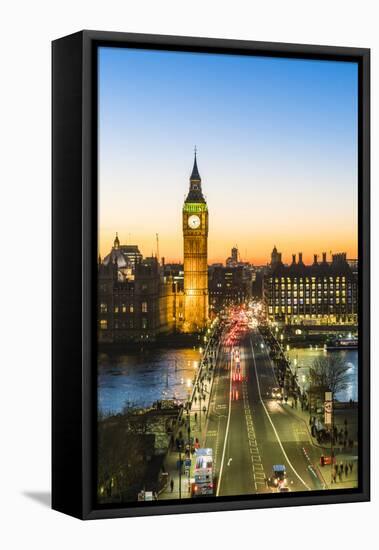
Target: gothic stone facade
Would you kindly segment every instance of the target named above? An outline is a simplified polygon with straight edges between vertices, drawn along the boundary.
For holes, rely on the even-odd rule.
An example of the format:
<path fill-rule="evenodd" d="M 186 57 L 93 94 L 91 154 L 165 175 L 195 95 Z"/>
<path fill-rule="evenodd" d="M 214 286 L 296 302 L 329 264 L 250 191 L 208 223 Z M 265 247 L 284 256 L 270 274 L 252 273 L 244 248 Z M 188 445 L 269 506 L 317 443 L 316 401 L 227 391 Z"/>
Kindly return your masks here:
<path fill-rule="evenodd" d="M 182 331 L 187 332 L 197 332 L 202 330 L 206 327 L 208 320 L 208 267 L 207 263 L 208 253 L 208 208 L 201 187 L 201 180 L 197 166 L 196 153 L 190 181 L 190 189 L 182 209 L 184 262 L 184 321 Z"/>
<path fill-rule="evenodd" d="M 179 320 L 179 311 L 183 304 L 183 293 L 178 291 L 172 278 L 164 276 L 156 258 L 142 259 L 132 270 L 132 275 L 128 277 L 123 277 L 116 261 L 107 264 L 99 263 L 98 270 L 98 340 L 102 343 L 115 343 L 120 342 L 141 343 L 154 342 L 158 335 L 175 331 Z"/>

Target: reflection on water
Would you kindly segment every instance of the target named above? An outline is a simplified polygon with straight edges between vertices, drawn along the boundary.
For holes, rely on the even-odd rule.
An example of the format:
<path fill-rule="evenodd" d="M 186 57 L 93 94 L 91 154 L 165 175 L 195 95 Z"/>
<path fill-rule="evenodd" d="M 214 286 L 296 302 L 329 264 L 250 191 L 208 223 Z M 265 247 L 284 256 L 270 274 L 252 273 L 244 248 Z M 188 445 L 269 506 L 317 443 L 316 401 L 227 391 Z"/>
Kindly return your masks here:
<path fill-rule="evenodd" d="M 186 400 L 191 389 L 190 384 L 194 377 L 199 360 L 199 353 L 193 349 L 161 350 L 147 350 L 138 352 L 105 354 L 101 352 L 98 357 L 98 410 L 105 414 L 121 412 L 126 407 L 148 407 L 158 400 L 169 399 Z"/>
<path fill-rule="evenodd" d="M 336 400 L 346 402 L 351 399 L 358 402 L 358 350 L 334 351 L 327 352 L 322 349 L 294 349 L 289 351 L 288 353 L 292 366 L 297 365 L 298 380 L 302 389 L 307 388 L 309 383 L 308 379 L 309 369 L 315 358 L 329 354 L 338 355 L 342 357 L 346 365 L 349 365 L 348 375 L 349 379 L 348 383 L 348 387 L 344 390 L 336 394 Z"/>

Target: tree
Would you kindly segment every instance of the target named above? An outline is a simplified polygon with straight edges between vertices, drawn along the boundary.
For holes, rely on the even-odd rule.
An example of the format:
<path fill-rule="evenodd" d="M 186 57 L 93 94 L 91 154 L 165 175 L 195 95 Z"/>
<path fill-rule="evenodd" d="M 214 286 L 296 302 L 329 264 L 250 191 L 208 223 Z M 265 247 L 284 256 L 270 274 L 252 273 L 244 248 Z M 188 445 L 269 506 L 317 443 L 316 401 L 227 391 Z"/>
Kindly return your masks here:
<path fill-rule="evenodd" d="M 349 384 L 349 376 L 348 372 L 350 368 L 339 354 L 332 353 L 327 355 L 316 358 L 309 370 L 309 372 L 311 387 L 321 396 L 324 391 L 331 391 L 333 395 L 347 388 Z"/>
<path fill-rule="evenodd" d="M 104 501 L 114 501 L 133 498 L 141 488 L 147 468 L 146 457 L 146 436 L 130 428 L 128 417 L 119 416 L 105 419 L 98 423 L 98 487 L 100 499 Z"/>

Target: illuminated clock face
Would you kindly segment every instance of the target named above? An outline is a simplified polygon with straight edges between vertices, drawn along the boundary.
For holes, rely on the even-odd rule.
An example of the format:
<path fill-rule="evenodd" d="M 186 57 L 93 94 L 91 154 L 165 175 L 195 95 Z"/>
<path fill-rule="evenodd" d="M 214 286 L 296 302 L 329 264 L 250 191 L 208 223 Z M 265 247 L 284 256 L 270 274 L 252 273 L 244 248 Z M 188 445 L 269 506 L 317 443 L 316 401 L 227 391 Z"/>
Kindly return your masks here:
<path fill-rule="evenodd" d="M 196 215 L 191 215 L 188 219 L 188 225 L 191 229 L 195 229 L 199 228 L 201 223 L 200 218 Z"/>

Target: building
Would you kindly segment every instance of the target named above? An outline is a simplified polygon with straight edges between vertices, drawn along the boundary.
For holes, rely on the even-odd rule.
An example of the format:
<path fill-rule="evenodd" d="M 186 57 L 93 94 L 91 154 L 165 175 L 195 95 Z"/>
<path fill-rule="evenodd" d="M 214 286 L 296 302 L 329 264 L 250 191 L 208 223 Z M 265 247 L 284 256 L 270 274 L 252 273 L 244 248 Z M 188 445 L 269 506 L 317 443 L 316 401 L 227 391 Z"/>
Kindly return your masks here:
<path fill-rule="evenodd" d="M 142 260 L 143 257 L 137 245 L 121 245 L 119 239 L 117 232 L 111 252 L 104 258 L 102 264 L 107 265 L 110 263 L 114 263 L 117 258 L 118 269 L 120 273 L 124 276 L 129 277 L 136 267 Z"/>
<path fill-rule="evenodd" d="M 267 267 L 254 267 L 252 275 L 252 298 L 256 300 L 262 300 L 264 293 L 264 286 L 263 284 L 264 280 L 264 276 L 267 271 Z"/>
<path fill-rule="evenodd" d="M 357 276 L 352 270 L 347 262 L 345 253 L 333 254 L 331 263 L 327 261 L 326 253 L 323 253 L 322 262 L 315 254 L 313 265 L 304 265 L 301 252 L 297 262 L 294 254 L 292 258 L 292 262 L 289 266 L 282 263 L 281 254 L 274 248 L 269 268 L 264 277 L 264 300 L 268 321 L 291 325 L 356 325 L 358 309 L 358 285 Z"/>
<path fill-rule="evenodd" d="M 190 188 L 184 203 L 182 211 L 183 244 L 184 258 L 183 266 L 184 274 L 184 318 L 183 331 L 191 333 L 201 331 L 206 327 L 208 320 L 208 268 L 207 264 L 208 252 L 208 207 L 202 192 L 200 176 L 197 165 L 196 150 L 195 152 L 194 164 L 190 180 Z"/>
<path fill-rule="evenodd" d="M 165 264 L 163 257 L 161 265 L 156 257 L 144 258 L 137 245 L 121 245 L 117 232 L 111 251 L 102 261 L 99 256 L 98 271 L 98 316 L 99 342 L 133 342 L 137 343 L 155 341 L 160 334 L 179 332 L 192 333 L 202 331 L 208 324 L 208 207 L 202 192 L 200 176 L 195 152 L 194 164 L 190 178 L 190 188 L 182 209 L 182 223 L 184 256 L 182 264 Z"/>
<path fill-rule="evenodd" d="M 110 254 L 98 266 L 98 339 L 100 343 L 137 343 L 154 342 L 159 335 L 174 332 L 183 323 L 183 293 L 178 288 L 172 276 L 165 276 L 162 268 L 155 257 L 140 259 L 135 263 L 134 267 L 125 266 L 121 257 L 121 266 L 118 265 L 119 255 L 113 253 L 114 261 L 110 260 L 114 247 Z"/>
<path fill-rule="evenodd" d="M 250 299 L 252 294 L 252 273 L 250 269 L 242 265 L 233 267 L 213 266 L 209 267 L 209 292 L 210 306 L 213 312 L 218 312 L 225 306 L 241 304 Z"/>
<path fill-rule="evenodd" d="M 226 263 L 225 261 L 227 267 L 236 267 L 238 263 L 239 255 L 237 246 L 236 246 L 231 249 L 231 256 L 226 259 Z"/>

